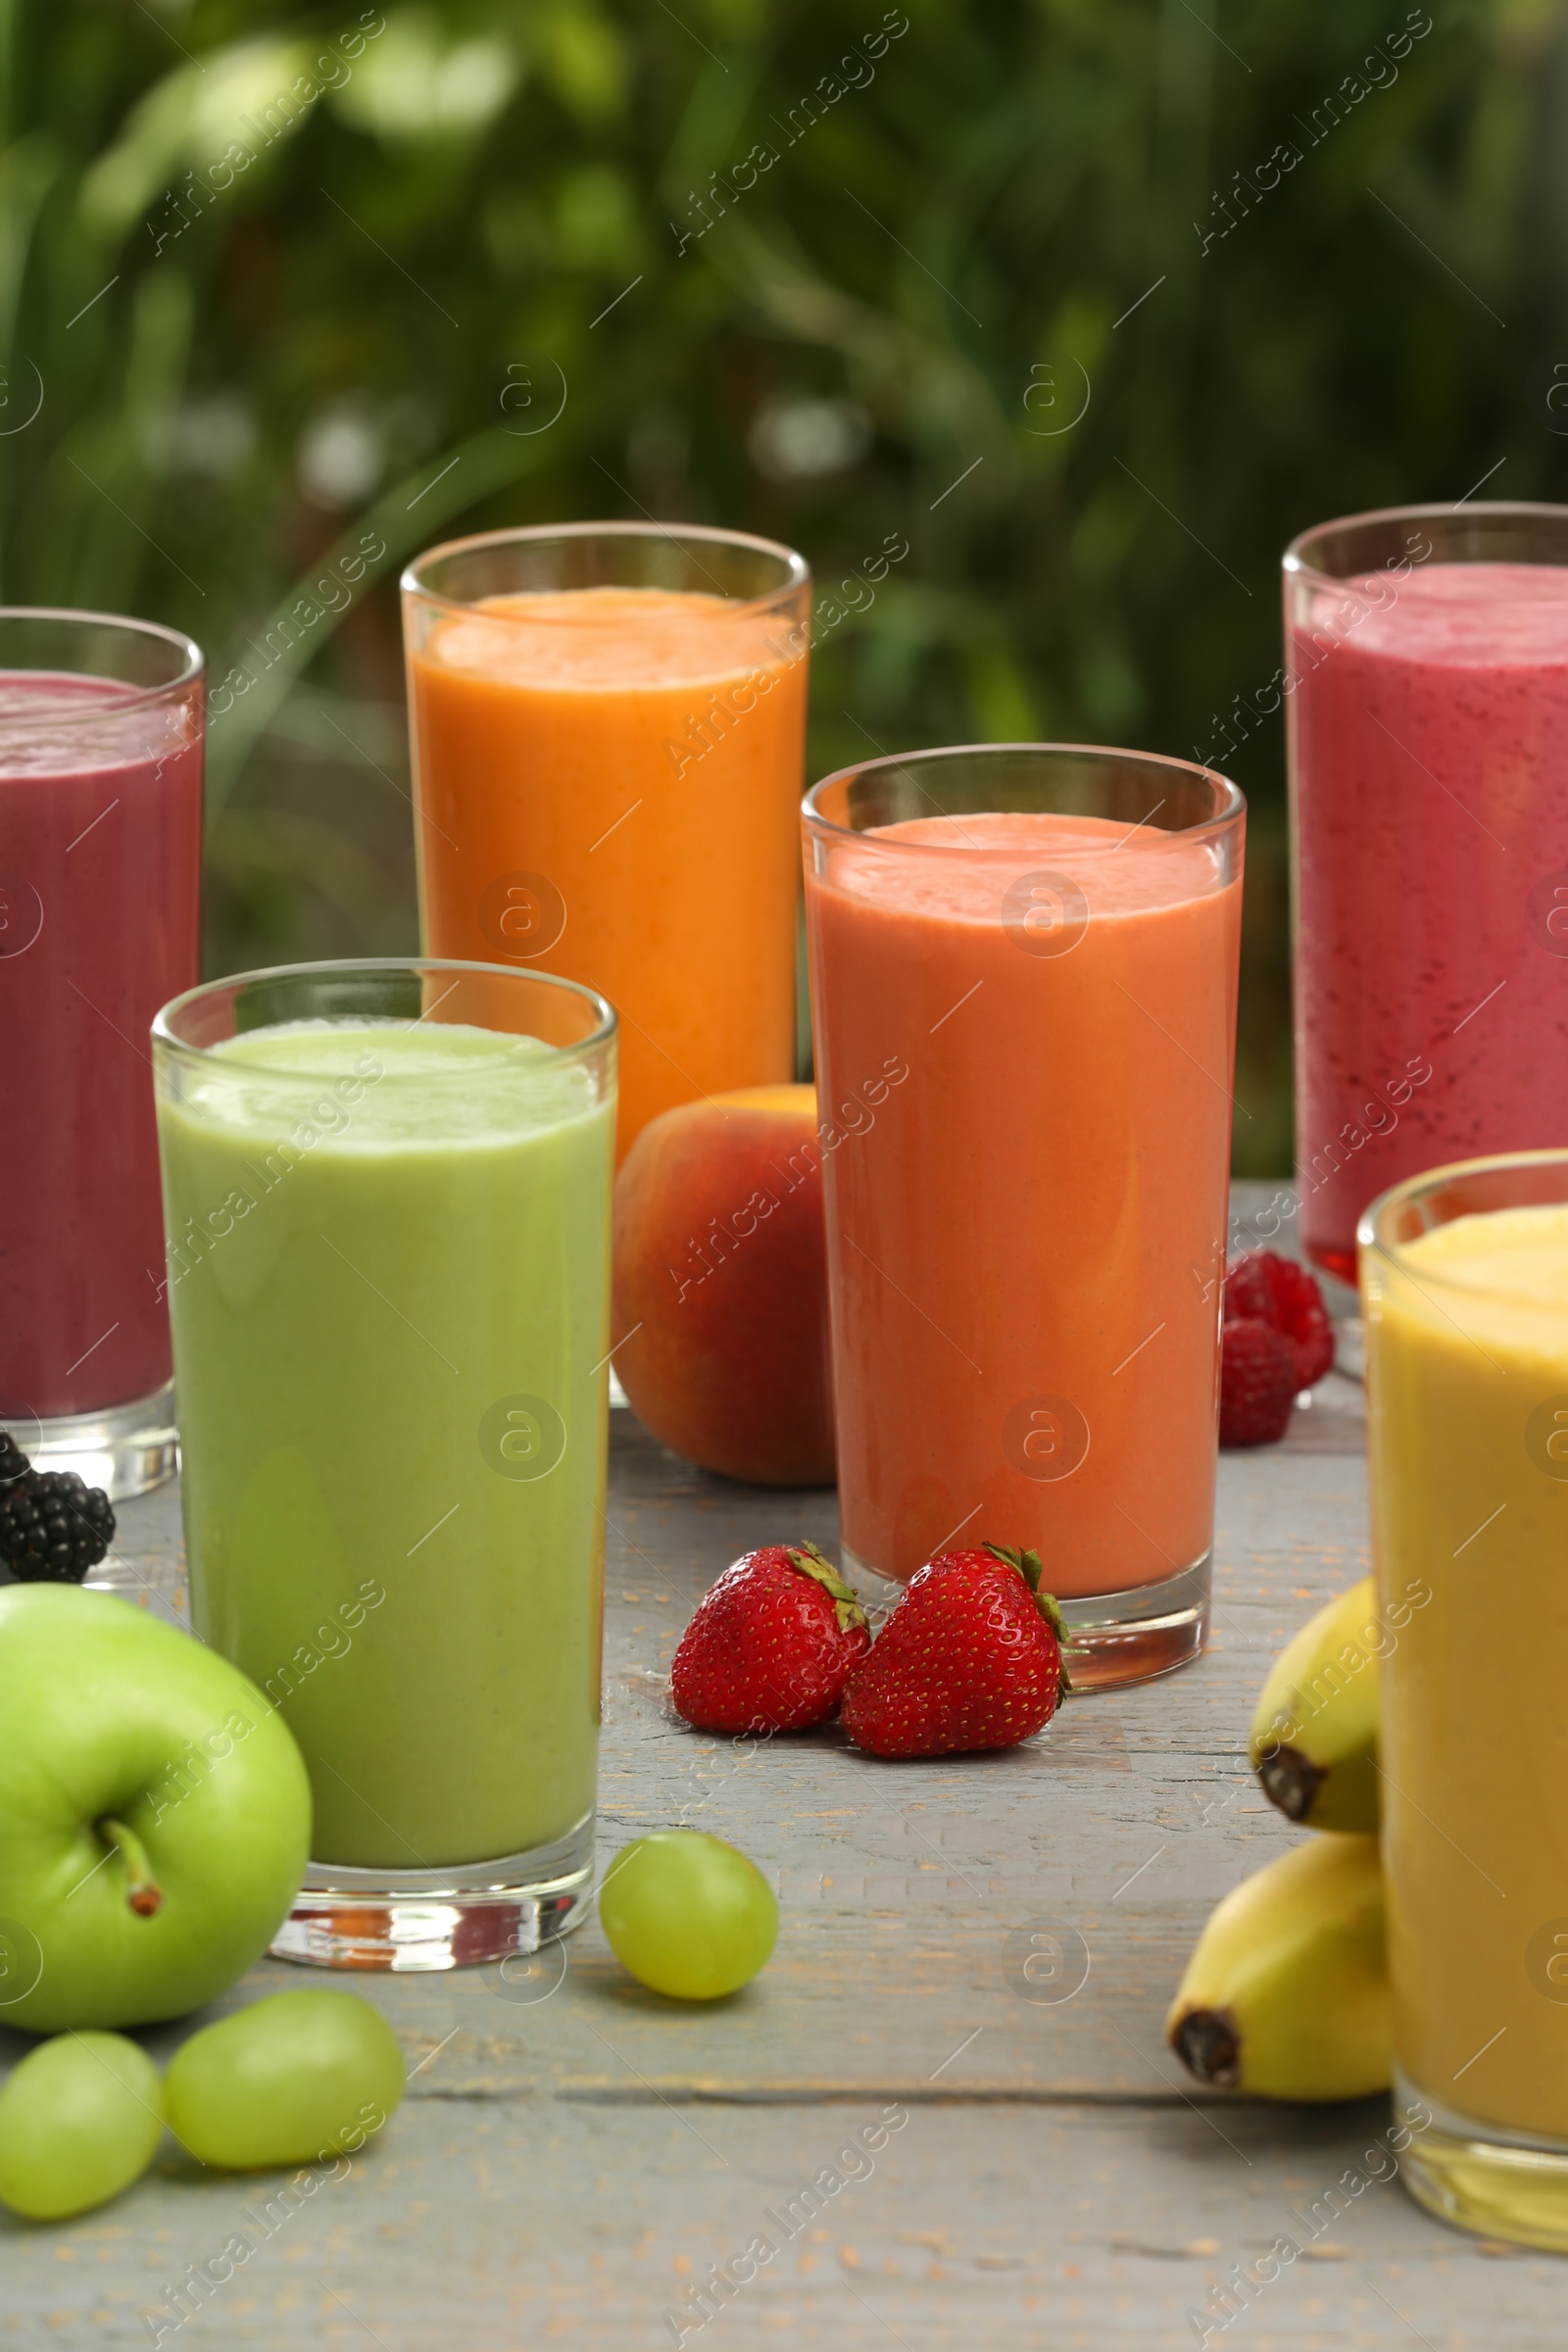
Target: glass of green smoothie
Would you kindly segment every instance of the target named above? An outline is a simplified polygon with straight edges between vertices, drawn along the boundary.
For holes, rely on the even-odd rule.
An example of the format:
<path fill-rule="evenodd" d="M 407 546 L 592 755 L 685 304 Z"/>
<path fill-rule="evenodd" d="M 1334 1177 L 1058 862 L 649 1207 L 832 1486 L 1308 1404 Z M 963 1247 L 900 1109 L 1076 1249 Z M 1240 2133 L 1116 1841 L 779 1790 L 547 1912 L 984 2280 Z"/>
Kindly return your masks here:
<path fill-rule="evenodd" d="M 306 1885 L 273 1951 L 318 1965 L 416 1971 L 497 1960 L 576 1924 L 592 1887 L 600 1683 L 616 1016 L 602 999 L 574 983 L 512 968 L 413 958 L 296 966 L 226 979 L 181 995 L 157 1015 L 153 1036 L 187 1553 L 194 1630 L 267 1692 L 295 1733 L 311 1776 L 316 1825 Z"/>

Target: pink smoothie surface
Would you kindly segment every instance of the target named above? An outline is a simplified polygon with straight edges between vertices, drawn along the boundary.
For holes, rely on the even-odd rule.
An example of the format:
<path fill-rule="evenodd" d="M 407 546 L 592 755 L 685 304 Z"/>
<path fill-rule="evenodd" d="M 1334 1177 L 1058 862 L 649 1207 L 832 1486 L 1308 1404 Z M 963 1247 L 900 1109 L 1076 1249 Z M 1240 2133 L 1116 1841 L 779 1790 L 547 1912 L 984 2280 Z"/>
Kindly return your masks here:
<path fill-rule="evenodd" d="M 103 678 L 0 672 L 0 1032 L 6 1076 L 6 1147 L 0 1153 L 0 1411 L 14 1419 L 93 1411 L 148 1395 L 170 1377 L 170 1348 L 163 1290 L 164 1250 L 148 1028 L 161 1004 L 197 981 L 203 746 L 185 708 L 125 704 L 125 690 Z"/>
<path fill-rule="evenodd" d="M 1568 567 L 1530 564 L 1432 563 L 1399 581 L 1378 573 L 1319 592 L 1290 633 L 1297 863 L 1296 1026 L 1298 1153 L 1305 1245 L 1322 1265 L 1353 1275 L 1355 1220 L 1375 1195 L 1405 1176 L 1457 1157 L 1568 1143 Z"/>

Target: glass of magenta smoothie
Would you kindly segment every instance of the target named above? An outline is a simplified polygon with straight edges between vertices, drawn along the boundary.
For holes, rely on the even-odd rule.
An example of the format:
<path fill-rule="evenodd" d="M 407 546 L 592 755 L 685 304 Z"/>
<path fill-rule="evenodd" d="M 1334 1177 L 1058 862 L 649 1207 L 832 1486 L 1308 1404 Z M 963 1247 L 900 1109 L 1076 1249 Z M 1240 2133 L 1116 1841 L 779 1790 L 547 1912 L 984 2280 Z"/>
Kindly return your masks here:
<path fill-rule="evenodd" d="M 849 1565 L 905 1581 L 935 1551 L 986 1543 L 1038 1549 L 1073 1633 L 1073 1680 L 1088 1687 L 1146 1679 L 1198 1654 L 1206 1629 L 1216 1458 L 1220 1281 L 1224 1264 L 1244 822 L 1243 796 L 1221 776 L 1177 760 L 1111 750 L 1027 745 L 954 749 L 880 760 L 828 778 L 808 796 L 804 812 L 808 920 L 825 1190 L 842 1527 Z"/>
<path fill-rule="evenodd" d="M 1285 609 L 1295 898 L 1297 1152 L 1305 1250 L 1327 1271 L 1354 1281 L 1357 1217 L 1376 1194 L 1438 1162 L 1568 1142 L 1568 508 L 1484 504 L 1394 510 L 1331 522 L 1298 537 L 1285 555 Z"/>
<path fill-rule="evenodd" d="M 0 610 L 0 1011 L 8 1097 L 26 1113 L 0 1158 L 0 1421 L 43 1468 L 75 1470 L 120 1500 L 172 1475 L 175 1454 L 149 1033 L 158 1005 L 197 979 L 204 730 L 203 657 L 190 639 L 152 624 L 76 611 Z"/>
<path fill-rule="evenodd" d="M 615 1020 L 605 1002 L 572 982 L 483 965 L 411 960 L 302 966 L 210 984 L 166 1006 L 153 1027 L 192 1613 L 196 1632 L 270 1695 L 297 1738 L 311 1777 L 315 1818 L 312 1869 L 276 1953 L 332 1967 L 429 1969 L 499 1959 L 576 1923 L 591 1887 L 599 1709 Z"/>

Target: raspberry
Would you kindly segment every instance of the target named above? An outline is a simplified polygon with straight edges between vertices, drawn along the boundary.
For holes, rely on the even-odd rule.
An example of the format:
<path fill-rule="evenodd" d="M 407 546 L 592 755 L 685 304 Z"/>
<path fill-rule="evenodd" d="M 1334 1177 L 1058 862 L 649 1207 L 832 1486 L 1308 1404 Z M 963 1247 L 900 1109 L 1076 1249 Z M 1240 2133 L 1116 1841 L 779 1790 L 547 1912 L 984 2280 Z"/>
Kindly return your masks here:
<path fill-rule="evenodd" d="M 1245 1253 L 1232 1263 L 1224 1279 L 1223 1313 L 1226 1321 L 1250 1318 L 1276 1324 L 1276 1299 L 1271 1268 L 1282 1261 L 1266 1250 Z"/>
<path fill-rule="evenodd" d="M 1296 1261 L 1265 1250 L 1247 1253 L 1234 1263 L 1224 1282 L 1224 1315 L 1227 1323 L 1243 1318 L 1262 1320 L 1291 1341 L 1295 1353 L 1298 1390 L 1308 1388 L 1324 1376 L 1334 1361 L 1334 1333 L 1315 1276 Z"/>
<path fill-rule="evenodd" d="M 1238 1447 L 1277 1443 L 1287 1432 L 1298 1389 L 1297 1358 L 1292 1340 L 1259 1317 L 1248 1316 L 1229 1321 L 1223 1327 L 1219 1438 L 1221 1446 Z"/>

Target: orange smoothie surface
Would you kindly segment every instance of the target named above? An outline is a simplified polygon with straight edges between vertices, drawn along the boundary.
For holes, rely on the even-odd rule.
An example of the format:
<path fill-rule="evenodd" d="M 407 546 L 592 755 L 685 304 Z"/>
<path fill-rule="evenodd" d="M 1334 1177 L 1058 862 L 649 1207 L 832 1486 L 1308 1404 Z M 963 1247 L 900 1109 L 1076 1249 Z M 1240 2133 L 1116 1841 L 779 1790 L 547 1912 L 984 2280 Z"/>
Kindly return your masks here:
<path fill-rule="evenodd" d="M 697 592 L 608 586 L 565 591 L 527 592 L 482 599 L 466 612 L 441 622 L 426 651 L 444 667 L 521 687 L 548 686 L 615 693 L 647 687 L 718 683 L 760 666 L 777 667 L 789 629 L 788 618 L 760 613 L 727 598 Z"/>
<path fill-rule="evenodd" d="M 960 816 L 937 815 L 875 828 L 862 837 L 875 848 L 858 855 L 853 842 L 833 851 L 831 873 L 834 886 L 901 912 L 995 926 L 1007 921 L 1004 895 L 1017 879 L 1057 870 L 1083 890 L 1090 922 L 1178 905 L 1211 890 L 1218 876 L 1217 853 L 1205 844 L 1100 818 L 1042 812 L 987 811 Z M 888 859 L 878 854 L 881 845 L 918 846 L 945 854 L 917 860 Z"/>
<path fill-rule="evenodd" d="M 437 619 L 409 661 L 422 927 L 428 954 L 532 964 L 599 989 L 621 1014 L 619 1151 L 660 1111 L 695 1098 L 794 1076 L 797 810 L 803 780 L 807 662 L 791 629 L 806 609 L 758 608 L 707 594 L 612 587 L 496 597 Z"/>
<path fill-rule="evenodd" d="M 1209 843 L 1090 817 L 995 813 L 912 820 L 834 845 L 809 882 L 821 1114 L 846 1132 L 826 1157 L 843 1527 L 849 1549 L 879 1572 L 905 1577 L 950 1540 L 1039 1546 L 1050 1590 L 1072 1596 L 1159 1582 L 1196 1563 L 1210 1545 L 1215 1462 L 1218 1286 L 1225 1242 L 1240 891 Z M 904 1068 L 882 1100 L 873 1093 L 879 1074 Z"/>

